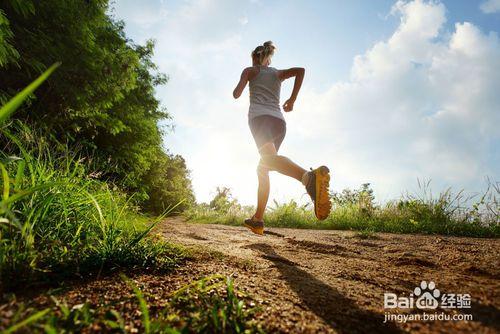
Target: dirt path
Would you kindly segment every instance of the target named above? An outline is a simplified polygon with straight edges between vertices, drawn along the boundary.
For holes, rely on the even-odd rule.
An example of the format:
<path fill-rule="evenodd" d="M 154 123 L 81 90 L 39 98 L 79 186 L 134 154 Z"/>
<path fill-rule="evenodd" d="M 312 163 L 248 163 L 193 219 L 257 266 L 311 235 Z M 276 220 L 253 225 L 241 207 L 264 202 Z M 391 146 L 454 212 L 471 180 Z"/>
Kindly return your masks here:
<path fill-rule="evenodd" d="M 237 286 L 255 297 L 263 309 L 259 317 L 272 331 L 293 332 L 385 333 L 402 331 L 442 333 L 460 332 L 477 333 L 500 333 L 500 240 L 413 235 L 380 234 L 364 239 L 358 233 L 345 231 L 324 231 L 270 228 L 264 237 L 253 235 L 244 228 L 220 225 L 186 223 L 180 217 L 166 220 L 158 230 L 167 240 L 222 253 L 227 256 L 201 264 L 204 271 L 234 275 Z M 474 321 L 412 321 L 405 323 L 391 321 L 384 323 L 385 312 L 383 294 L 388 291 L 401 296 L 408 296 L 422 280 L 435 282 L 441 293 L 471 294 L 471 309 L 445 309 L 446 314 L 471 313 Z"/>

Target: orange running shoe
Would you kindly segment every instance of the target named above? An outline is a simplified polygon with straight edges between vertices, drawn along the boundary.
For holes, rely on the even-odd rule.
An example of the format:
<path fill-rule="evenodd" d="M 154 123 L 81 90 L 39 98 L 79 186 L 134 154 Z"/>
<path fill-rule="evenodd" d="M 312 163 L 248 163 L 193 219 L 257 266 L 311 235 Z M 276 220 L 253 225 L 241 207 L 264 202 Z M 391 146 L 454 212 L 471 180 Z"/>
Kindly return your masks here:
<path fill-rule="evenodd" d="M 319 220 L 323 220 L 327 218 L 330 212 L 331 208 L 331 204 L 329 196 L 329 184 L 330 180 L 329 169 L 325 166 L 321 166 L 317 169 L 309 171 L 309 179 L 306 188 L 307 193 L 309 194 L 314 204 L 315 214 Z"/>
<path fill-rule="evenodd" d="M 243 225 L 249 229 L 254 233 L 258 235 L 263 235 L 264 233 L 264 222 L 262 221 L 255 220 L 255 218 L 253 217 L 251 218 L 245 219 L 244 223 Z"/>

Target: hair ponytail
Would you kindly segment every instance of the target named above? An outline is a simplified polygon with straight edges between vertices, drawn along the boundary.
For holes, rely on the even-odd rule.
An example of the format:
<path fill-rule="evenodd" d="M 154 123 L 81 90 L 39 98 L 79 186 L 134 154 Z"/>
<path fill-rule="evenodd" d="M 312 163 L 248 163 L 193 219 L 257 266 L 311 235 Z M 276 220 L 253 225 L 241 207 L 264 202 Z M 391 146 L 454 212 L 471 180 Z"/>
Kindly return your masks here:
<path fill-rule="evenodd" d="M 263 44 L 264 45 L 257 46 L 251 54 L 252 59 L 254 64 L 261 65 L 263 65 L 265 61 L 272 57 L 276 48 L 273 43 L 272 41 L 268 41 Z"/>

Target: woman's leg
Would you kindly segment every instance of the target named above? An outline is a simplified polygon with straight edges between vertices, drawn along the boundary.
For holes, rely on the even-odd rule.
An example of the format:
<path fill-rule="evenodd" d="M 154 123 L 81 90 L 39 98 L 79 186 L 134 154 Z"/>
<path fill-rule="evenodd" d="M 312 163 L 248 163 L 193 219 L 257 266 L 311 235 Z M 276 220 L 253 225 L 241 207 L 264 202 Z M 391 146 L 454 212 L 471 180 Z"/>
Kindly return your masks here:
<path fill-rule="evenodd" d="M 274 143 L 270 142 L 263 145 L 259 150 L 261 157 L 258 168 L 257 167 L 259 184 L 258 189 L 258 194 L 257 209 L 254 217 L 258 220 L 262 220 L 269 196 L 270 189 L 269 172 L 270 170 L 277 171 L 282 174 L 289 176 L 301 181 L 306 170 L 296 164 L 286 157 L 277 155 L 277 152 Z"/>
<path fill-rule="evenodd" d="M 258 181 L 258 194 L 257 207 L 256 212 L 254 216 L 257 220 L 263 220 L 264 212 L 268 201 L 270 190 L 269 170 L 263 166 L 259 162 L 259 166 L 257 167 Z"/>
<path fill-rule="evenodd" d="M 262 146 L 260 150 L 261 158 L 261 164 L 269 170 L 278 172 L 284 175 L 294 178 L 300 182 L 302 181 L 302 177 L 306 171 L 306 170 L 296 164 L 288 158 L 277 154 L 274 143 L 270 142 Z"/>

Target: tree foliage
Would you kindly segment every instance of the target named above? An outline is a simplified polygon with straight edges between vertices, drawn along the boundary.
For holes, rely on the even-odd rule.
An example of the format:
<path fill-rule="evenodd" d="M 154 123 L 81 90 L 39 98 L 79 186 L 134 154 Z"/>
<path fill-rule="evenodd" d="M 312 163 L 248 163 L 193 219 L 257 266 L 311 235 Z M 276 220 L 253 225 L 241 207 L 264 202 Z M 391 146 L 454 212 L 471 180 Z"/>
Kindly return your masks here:
<path fill-rule="evenodd" d="M 215 196 L 213 198 L 209 203 L 209 207 L 214 210 L 221 213 L 226 213 L 233 209 L 240 209 L 241 207 L 238 202 L 233 196 L 230 188 L 224 187 L 217 187 Z"/>
<path fill-rule="evenodd" d="M 139 194 L 137 198 L 144 207 L 157 211 L 184 199 L 186 205 L 194 200 L 185 161 L 180 157 L 162 150 L 162 138 L 165 133 L 159 126 L 159 121 L 169 119 L 169 115 L 155 96 L 155 87 L 167 83 L 167 77 L 159 72 L 152 59 L 154 44 L 151 40 L 142 45 L 135 44 L 124 34 L 124 23 L 107 16 L 108 0 L 77 0 L 73 1 L 49 0 L 40 1 L 26 0 L 0 0 L 0 102 L 4 103 L 33 80 L 55 62 L 62 62 L 60 68 L 46 84 L 37 91 L 25 108 L 17 113 L 16 117 L 44 133 L 49 140 L 76 145 L 91 159 L 101 172 L 102 178 L 116 183 L 126 190 Z"/>

